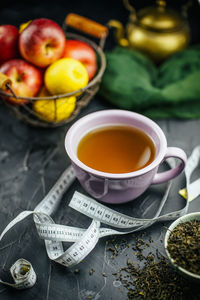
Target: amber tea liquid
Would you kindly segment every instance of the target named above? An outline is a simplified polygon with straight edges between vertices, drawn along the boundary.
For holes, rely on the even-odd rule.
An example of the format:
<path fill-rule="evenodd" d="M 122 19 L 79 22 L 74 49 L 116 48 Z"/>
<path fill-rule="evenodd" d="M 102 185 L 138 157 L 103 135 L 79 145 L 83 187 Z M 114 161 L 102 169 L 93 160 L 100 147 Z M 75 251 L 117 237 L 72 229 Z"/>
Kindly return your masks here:
<path fill-rule="evenodd" d="M 78 146 L 77 153 L 79 160 L 89 167 L 99 171 L 111 173 L 126 173 L 135 171 L 143 168 L 148 165 L 154 160 L 156 151 L 155 146 L 153 142 L 149 136 L 139 129 L 128 126 L 110 126 L 97 129 L 90 132 L 85 136 L 83 137 Z"/>

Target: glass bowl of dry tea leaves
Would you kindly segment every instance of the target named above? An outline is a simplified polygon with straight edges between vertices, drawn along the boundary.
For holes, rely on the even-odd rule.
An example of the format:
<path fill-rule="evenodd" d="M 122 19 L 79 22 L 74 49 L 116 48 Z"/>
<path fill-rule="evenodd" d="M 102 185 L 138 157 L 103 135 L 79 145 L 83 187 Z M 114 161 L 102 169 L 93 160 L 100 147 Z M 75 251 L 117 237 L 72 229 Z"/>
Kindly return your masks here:
<path fill-rule="evenodd" d="M 180 273 L 186 277 L 192 279 L 196 281 L 200 281 L 200 212 L 193 213 L 187 214 L 179 218 L 171 224 L 166 233 L 165 238 L 164 244 L 167 255 L 173 267 Z"/>

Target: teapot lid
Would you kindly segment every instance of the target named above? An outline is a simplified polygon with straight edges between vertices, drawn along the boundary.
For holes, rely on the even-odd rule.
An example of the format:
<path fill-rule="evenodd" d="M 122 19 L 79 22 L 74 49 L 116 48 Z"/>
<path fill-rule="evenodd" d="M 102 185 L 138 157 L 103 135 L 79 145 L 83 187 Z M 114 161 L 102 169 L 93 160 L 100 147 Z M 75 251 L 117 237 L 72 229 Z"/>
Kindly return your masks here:
<path fill-rule="evenodd" d="M 184 21 L 182 17 L 175 11 L 170 9 L 166 9 L 166 5 L 165 1 L 161 0 L 157 2 L 157 6 L 155 7 L 148 7 L 143 9 L 138 12 L 137 18 L 137 22 L 142 26 L 148 29 L 156 31 L 162 31 L 160 32 L 167 31 L 172 31 L 183 26 L 184 25 Z"/>

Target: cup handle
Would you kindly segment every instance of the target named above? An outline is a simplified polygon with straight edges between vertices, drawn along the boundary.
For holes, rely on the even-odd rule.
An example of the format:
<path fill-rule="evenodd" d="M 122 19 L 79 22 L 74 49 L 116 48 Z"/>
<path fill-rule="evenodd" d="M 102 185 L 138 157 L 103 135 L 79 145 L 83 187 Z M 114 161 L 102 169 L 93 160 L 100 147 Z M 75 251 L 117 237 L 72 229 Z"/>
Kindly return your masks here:
<path fill-rule="evenodd" d="M 163 183 L 172 179 L 178 176 L 182 171 L 185 167 L 187 159 L 186 153 L 181 149 L 176 147 L 168 147 L 165 155 L 163 161 L 171 157 L 177 158 L 181 160 L 180 164 L 174 168 L 171 169 L 167 171 L 159 173 L 156 174 L 153 179 L 152 184 L 158 184 Z"/>
<path fill-rule="evenodd" d="M 108 179 L 105 178 L 103 181 L 100 179 L 93 177 L 89 178 L 85 183 L 85 187 L 86 186 L 88 191 L 94 198 L 99 199 L 100 199 L 108 193 L 108 187 L 109 183 Z M 101 183 L 101 187 L 99 191 L 94 191 L 96 190 L 92 187 L 92 183 Z"/>

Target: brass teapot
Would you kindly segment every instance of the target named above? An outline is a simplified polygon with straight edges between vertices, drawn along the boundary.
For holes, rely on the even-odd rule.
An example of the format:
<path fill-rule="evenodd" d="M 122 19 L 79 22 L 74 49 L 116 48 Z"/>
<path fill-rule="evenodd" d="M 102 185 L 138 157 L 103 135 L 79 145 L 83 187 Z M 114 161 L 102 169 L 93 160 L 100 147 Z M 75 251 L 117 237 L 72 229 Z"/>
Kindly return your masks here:
<path fill-rule="evenodd" d="M 188 23 L 186 17 L 186 11 L 188 7 L 185 5 L 182 16 L 172 9 L 166 8 L 166 2 L 162 0 L 156 1 L 156 7 L 148 7 L 141 10 L 136 14 L 135 8 L 129 4 L 128 0 L 124 0 L 125 7 L 130 11 L 129 23 L 126 26 L 126 36 L 125 38 L 123 25 L 119 21 L 113 20 L 108 21 L 108 25 L 116 29 L 115 33 L 116 39 L 119 45 L 132 48 L 140 51 L 148 56 L 156 62 L 162 61 L 177 51 L 184 49 L 188 44 L 190 40 L 190 32 Z"/>

